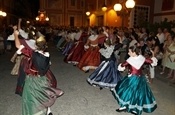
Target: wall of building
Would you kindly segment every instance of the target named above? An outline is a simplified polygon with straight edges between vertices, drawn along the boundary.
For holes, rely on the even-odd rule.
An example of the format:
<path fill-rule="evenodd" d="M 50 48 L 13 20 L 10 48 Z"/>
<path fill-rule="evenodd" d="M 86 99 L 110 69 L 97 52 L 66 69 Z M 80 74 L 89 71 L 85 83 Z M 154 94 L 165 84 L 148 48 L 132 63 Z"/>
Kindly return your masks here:
<path fill-rule="evenodd" d="M 122 22 L 125 27 L 132 27 L 134 26 L 133 22 L 134 24 L 134 10 L 136 9 L 132 9 L 131 13 L 130 14 L 130 15 L 124 17 L 122 21 L 122 18 L 122 17 L 118 15 L 117 14 L 114 10 L 113 7 L 115 4 L 120 2 L 120 0 L 106 0 L 107 2 L 106 1 L 107 5 L 106 3 L 108 10 L 106 12 L 102 12 L 101 8 L 104 3 L 99 0 L 93 0 L 94 4 L 96 3 L 94 2 L 99 3 L 95 6 L 97 6 L 95 10 L 97 11 L 95 11 L 91 10 L 90 23 L 90 25 L 99 25 L 98 23 L 99 19 L 98 21 L 98 16 L 102 16 L 101 15 L 104 17 L 104 21 L 103 25 L 111 26 L 115 26 L 120 27 L 122 24 Z M 154 8 L 154 0 L 135 0 L 136 4 L 136 6 L 149 7 L 149 11 L 148 16 L 149 14 L 148 18 L 150 18 L 146 21 L 153 22 Z"/>
<path fill-rule="evenodd" d="M 50 19 L 50 21 L 49 21 L 51 25 L 63 25 L 67 26 L 72 24 L 69 23 L 72 21 L 70 21 L 73 16 L 74 20 L 74 26 L 84 26 L 88 25 L 93 26 L 105 25 L 110 26 L 117 26 L 117 27 L 121 26 L 123 20 L 124 24 L 124 26 L 128 27 L 130 26 L 131 27 L 134 25 L 130 22 L 133 22 L 134 18 L 133 16 L 127 16 L 122 20 L 123 19 L 119 16 L 117 14 L 114 10 L 113 8 L 114 4 L 119 2 L 120 0 L 75 0 L 40 0 L 40 9 L 44 9 L 47 13 L 47 14 Z M 154 12 L 154 0 L 135 0 L 137 6 L 138 5 L 145 6 L 149 6 L 149 22 L 153 22 Z M 101 9 L 105 2 L 107 2 L 106 3 L 108 10 L 105 12 L 104 13 Z M 86 11 L 90 11 L 91 12 L 90 16 L 87 16 L 85 15 Z M 72 1 L 75 1 L 75 5 L 74 6 L 72 5 L 71 4 Z"/>
<path fill-rule="evenodd" d="M 50 21 L 50 25 L 62 25 L 67 26 L 72 25 L 71 20 L 74 22 L 73 26 L 80 26 L 85 25 L 86 19 L 85 10 L 86 6 L 85 6 L 86 4 L 84 0 L 40 0 L 40 7 L 41 11 L 42 9 L 46 11 L 46 15 L 49 17 Z"/>
<path fill-rule="evenodd" d="M 169 21 L 174 20 L 175 20 L 175 0 L 155 0 L 155 4 L 154 8 L 155 6 L 154 11 L 154 22 L 160 22 L 164 20 L 166 17 Z M 165 5 L 164 8 L 163 7 L 162 9 L 163 5 Z"/>

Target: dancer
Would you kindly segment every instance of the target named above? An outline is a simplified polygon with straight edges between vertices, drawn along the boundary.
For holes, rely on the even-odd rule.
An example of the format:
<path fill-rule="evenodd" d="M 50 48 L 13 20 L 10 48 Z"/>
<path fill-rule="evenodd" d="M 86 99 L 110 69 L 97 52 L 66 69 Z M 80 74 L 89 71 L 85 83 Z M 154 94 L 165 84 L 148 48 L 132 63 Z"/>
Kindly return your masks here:
<path fill-rule="evenodd" d="M 21 23 L 22 19 L 19 19 L 18 22 L 18 27 L 19 33 L 18 37 L 21 39 L 19 39 L 20 43 L 21 44 L 28 48 L 29 49 L 34 50 L 36 49 L 35 44 L 36 46 L 35 42 L 35 38 L 37 34 L 32 30 L 31 32 L 31 29 L 28 33 L 24 32 L 25 31 L 21 29 Z M 24 55 L 22 59 L 21 60 L 19 68 L 18 77 L 16 89 L 15 93 L 21 96 L 22 96 L 23 88 L 23 87 L 25 83 L 26 74 L 24 70 L 26 70 L 24 69 L 28 67 L 28 65 L 29 57 L 28 57 Z M 46 74 L 48 79 L 49 79 L 50 82 L 52 87 L 55 88 L 56 88 L 57 84 L 56 78 L 55 77 L 51 70 L 49 69 Z M 15 25 L 13 28 L 15 32 L 17 28 L 17 27 Z M 42 34 L 41 36 L 43 36 Z"/>
<path fill-rule="evenodd" d="M 77 67 L 85 72 L 86 73 L 90 71 L 88 70 L 95 70 L 100 64 L 100 56 L 98 42 L 98 41 L 100 37 L 101 39 L 102 35 L 97 34 L 97 30 L 95 27 L 92 31 L 91 29 L 91 34 L 88 39 L 85 45 L 84 46 L 86 52 L 84 54 L 78 64 Z"/>
<path fill-rule="evenodd" d="M 69 51 L 67 56 L 65 56 L 64 61 L 64 62 L 69 63 L 73 63 L 74 66 L 76 66 L 79 62 L 84 54 L 85 53 L 84 46 L 85 42 L 84 44 L 85 39 L 87 39 L 88 35 L 83 29 L 84 28 L 80 28 L 76 34 L 75 37 L 74 41 L 74 45 L 72 47 Z"/>
<path fill-rule="evenodd" d="M 11 72 L 11 75 L 18 75 L 21 61 L 23 57 L 22 53 L 21 55 L 19 55 L 15 52 L 13 56 L 10 61 L 13 63 L 15 63 L 15 64 Z M 14 26 L 13 29 L 17 29 L 18 27 L 19 35 L 21 36 L 25 39 L 29 39 L 28 38 L 29 33 L 24 31 L 24 30 L 21 29 L 21 25 L 22 19 L 18 19 L 18 26 Z M 7 40 L 11 40 L 14 41 L 14 34 L 10 35 L 9 35 Z"/>
<path fill-rule="evenodd" d="M 18 55 L 15 51 L 15 53 L 11 59 L 10 61 L 13 63 L 15 63 L 15 64 L 11 71 L 11 75 L 16 76 L 18 75 L 20 64 L 23 57 L 23 55 Z"/>
<path fill-rule="evenodd" d="M 46 52 L 46 47 L 47 49 L 46 42 L 46 41 L 43 36 L 36 38 L 36 46 L 35 50 L 29 49 L 31 48 L 26 47 L 20 43 L 18 36 L 19 32 L 17 30 L 14 32 L 15 38 L 15 44 L 18 49 L 17 52 L 17 54 L 21 54 L 23 53 L 29 60 L 25 63 L 27 63 L 28 67 L 24 68 L 25 75 L 26 75 L 25 79 L 25 83 L 23 88 L 22 97 L 22 115 L 52 115 L 50 108 L 54 103 L 57 97 L 63 95 L 63 91 L 57 88 L 53 88 L 50 83 L 48 78 L 46 74 L 49 69 L 50 65 L 50 56 L 48 52 Z"/>
<path fill-rule="evenodd" d="M 122 80 L 120 81 L 112 92 L 115 98 L 118 102 L 120 106 L 121 107 L 116 110 L 118 112 L 126 111 L 136 115 L 141 115 L 142 113 L 142 111 L 149 113 L 153 112 L 157 107 L 157 105 L 153 94 L 150 88 L 147 83 L 147 81 L 141 70 L 142 70 L 143 65 L 147 63 L 147 64 L 151 64 L 151 66 L 156 66 L 157 64 L 157 60 L 154 56 L 154 52 L 152 50 L 153 57 L 150 59 L 146 59 L 141 55 L 140 54 L 140 48 L 136 46 L 131 46 L 130 48 L 129 46 L 129 51 L 128 53 L 130 57 L 124 63 L 120 64 L 119 63 L 118 70 L 120 71 L 124 71 L 125 68 L 128 67 L 129 71 L 128 75 Z"/>
<path fill-rule="evenodd" d="M 106 39 L 105 43 L 104 44 L 105 48 L 101 48 L 99 51 L 104 58 L 105 58 L 101 63 L 97 69 L 91 74 L 87 80 L 88 82 L 89 83 L 94 86 L 98 85 L 100 88 L 100 89 L 104 88 L 108 88 L 110 89 L 115 88 L 116 84 L 117 86 L 118 81 L 120 81 L 122 77 L 120 73 L 117 69 L 116 59 L 114 55 L 115 47 L 116 46 L 112 45 L 110 39 Z"/>

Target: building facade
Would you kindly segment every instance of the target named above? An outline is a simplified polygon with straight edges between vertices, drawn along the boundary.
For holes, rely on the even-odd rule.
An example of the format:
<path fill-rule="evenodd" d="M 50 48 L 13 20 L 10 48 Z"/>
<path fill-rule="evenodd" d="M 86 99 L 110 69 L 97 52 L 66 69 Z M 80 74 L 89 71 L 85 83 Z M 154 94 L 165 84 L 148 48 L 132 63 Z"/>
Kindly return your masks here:
<path fill-rule="evenodd" d="M 160 22 L 164 20 L 166 18 L 170 21 L 175 19 L 175 0 L 133 0 L 136 2 L 136 6 L 132 9 L 130 15 L 127 16 L 122 20 L 121 16 L 116 13 L 113 8 L 115 4 L 127 0 L 39 0 L 40 2 L 40 10 L 42 10 L 46 11 L 46 15 L 48 16 L 50 20 L 49 21 L 50 25 L 54 25 L 59 26 L 57 25 L 68 26 L 104 26 L 104 25 L 111 26 L 115 26 L 119 27 L 123 24 L 128 27 L 138 26 L 145 21 L 152 22 L 150 23 L 156 22 Z M 0 9 L 8 14 L 6 15 L 8 16 L 4 17 L 0 16 L 0 25 L 13 23 L 14 19 L 19 17 L 18 16 L 14 15 L 13 11 L 15 10 L 14 1 L 10 0 L 0 0 Z M 108 7 L 107 8 L 106 12 L 102 11 L 102 7 L 104 4 Z M 88 17 L 86 14 L 87 10 L 88 12 L 89 10 L 90 14 Z"/>
<path fill-rule="evenodd" d="M 168 20 L 169 21 L 175 20 L 175 0 L 155 0 L 154 13 L 154 22 L 159 22 L 163 21 L 166 17 Z"/>
<path fill-rule="evenodd" d="M 136 4 L 136 7 L 131 11 L 130 15 L 127 16 L 123 19 L 115 12 L 113 6 L 117 3 L 124 1 L 125 0 L 40 0 L 40 10 L 45 10 L 47 13 L 48 18 L 49 16 L 50 21 L 49 21 L 51 25 L 55 25 L 74 26 L 88 26 L 86 25 L 95 26 L 101 26 L 105 25 L 110 26 L 121 26 L 121 23 L 128 27 L 136 26 L 142 22 L 138 22 L 140 21 L 148 21 L 152 22 L 153 21 L 154 9 L 154 0 L 145 0 L 147 1 L 139 0 L 135 0 Z M 106 12 L 102 11 L 102 7 L 105 3 L 107 7 L 107 8 Z M 86 14 L 87 10 L 88 12 L 89 10 L 90 14 L 88 17 Z M 137 13 L 137 14 L 134 13 L 138 12 Z"/>
<path fill-rule="evenodd" d="M 85 3 L 86 5 L 86 0 L 40 0 L 40 10 L 42 10 L 46 11 L 46 15 L 49 17 L 49 21 L 50 25 L 65 26 L 85 26 L 87 24 L 85 18 L 85 10 L 86 8 Z"/>
<path fill-rule="evenodd" d="M 11 14 L 12 10 L 13 12 L 14 6 L 10 0 L 0 0 L 0 9 L 1 11 L 6 12 L 7 15 L 4 17 L 5 16 L 0 16 L 0 24 L 1 28 L 4 24 L 6 25 L 10 23 L 11 23 L 12 15 L 11 16 L 12 12 Z"/>

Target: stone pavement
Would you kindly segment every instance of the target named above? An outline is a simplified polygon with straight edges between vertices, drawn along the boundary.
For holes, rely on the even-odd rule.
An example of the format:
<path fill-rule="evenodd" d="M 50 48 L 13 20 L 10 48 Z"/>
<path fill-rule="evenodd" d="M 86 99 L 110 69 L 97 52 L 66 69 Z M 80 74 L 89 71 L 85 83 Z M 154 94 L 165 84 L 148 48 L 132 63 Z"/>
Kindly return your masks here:
<path fill-rule="evenodd" d="M 53 44 L 49 49 L 51 54 L 51 58 L 52 64 L 51 69 L 55 75 L 58 82 L 58 87 L 64 90 L 65 94 L 57 100 L 51 108 L 54 115 L 131 115 L 128 113 L 118 113 L 114 110 L 119 107 L 116 101 L 109 90 L 105 89 L 101 90 L 99 88 L 90 86 L 86 81 L 86 79 L 92 71 L 89 73 L 85 73 L 81 71 L 77 68 L 70 64 L 63 63 L 63 57 L 60 52 L 57 51 Z M 16 85 L 17 77 L 9 74 L 14 64 L 10 62 L 10 58 L 11 58 L 14 52 L 12 51 L 0 56 L 0 115 L 21 115 L 21 97 L 15 94 L 14 95 Z M 154 112 L 148 115 L 175 115 L 175 85 L 170 83 L 165 77 L 168 74 L 160 75 L 159 69 L 156 69 L 156 77 L 154 80 L 153 84 L 149 84 L 157 101 L 158 107 Z M 142 115 L 147 115 L 147 113 L 143 113 Z"/>

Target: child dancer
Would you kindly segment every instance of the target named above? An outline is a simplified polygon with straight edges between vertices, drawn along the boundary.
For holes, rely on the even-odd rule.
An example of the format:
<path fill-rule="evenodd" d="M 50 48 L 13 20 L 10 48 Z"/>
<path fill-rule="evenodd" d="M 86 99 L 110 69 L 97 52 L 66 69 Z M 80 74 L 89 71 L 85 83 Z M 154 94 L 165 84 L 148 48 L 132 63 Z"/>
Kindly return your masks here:
<path fill-rule="evenodd" d="M 116 46 L 112 45 L 110 39 L 107 39 L 104 44 L 105 48 L 102 48 L 98 51 L 100 52 L 103 57 L 104 55 L 104 59 L 99 66 L 89 77 L 90 78 L 87 78 L 88 83 L 90 83 L 92 85 L 97 85 L 101 88 L 111 88 L 109 89 L 115 88 L 116 84 L 117 86 L 118 81 L 120 81 L 122 77 L 121 76 L 121 75 L 117 69 L 116 59 L 114 55 L 115 47 Z"/>
<path fill-rule="evenodd" d="M 157 64 L 157 60 L 154 56 L 154 52 L 152 50 L 153 57 L 150 59 L 146 59 L 141 55 L 140 54 L 140 48 L 136 46 L 131 46 L 129 49 L 129 53 L 128 53 L 130 57 L 123 63 L 118 66 L 118 70 L 120 71 L 124 71 L 125 67 L 128 67 L 129 71 L 128 75 L 122 80 L 121 80 L 112 92 L 115 98 L 118 102 L 120 106 L 121 107 L 116 110 L 118 112 L 126 111 L 136 115 L 141 115 L 142 113 L 142 111 L 149 113 L 153 112 L 157 107 L 157 105 L 153 94 L 150 88 L 147 83 L 147 81 L 144 75 L 142 75 L 142 68 L 145 63 L 150 64 L 152 65 L 150 66 L 156 66 Z"/>

